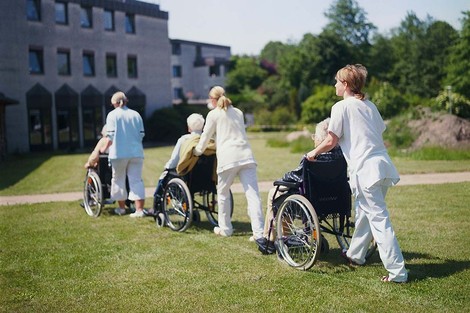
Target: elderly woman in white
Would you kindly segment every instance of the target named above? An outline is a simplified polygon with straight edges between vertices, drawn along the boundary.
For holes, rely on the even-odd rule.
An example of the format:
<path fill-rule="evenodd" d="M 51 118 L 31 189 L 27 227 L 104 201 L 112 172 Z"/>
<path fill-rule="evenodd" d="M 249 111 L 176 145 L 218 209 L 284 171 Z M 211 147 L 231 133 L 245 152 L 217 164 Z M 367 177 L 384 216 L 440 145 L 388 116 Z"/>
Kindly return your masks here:
<path fill-rule="evenodd" d="M 264 219 L 257 181 L 256 164 L 252 151 L 247 139 L 242 111 L 232 106 L 231 100 L 225 96 L 225 90 L 219 86 L 214 86 L 209 93 L 209 98 L 214 109 L 209 112 L 206 118 L 206 123 L 198 145 L 194 149 L 194 155 L 201 155 L 206 148 L 211 138 L 216 134 L 216 149 L 218 182 L 217 187 L 219 210 L 219 214 L 218 218 L 219 226 L 214 228 L 214 234 L 222 236 L 231 236 L 233 232 L 230 213 L 230 188 L 236 176 L 239 176 L 241 184 L 243 185 L 248 206 L 248 214 L 250 218 L 254 239 L 261 239 L 263 233 Z"/>

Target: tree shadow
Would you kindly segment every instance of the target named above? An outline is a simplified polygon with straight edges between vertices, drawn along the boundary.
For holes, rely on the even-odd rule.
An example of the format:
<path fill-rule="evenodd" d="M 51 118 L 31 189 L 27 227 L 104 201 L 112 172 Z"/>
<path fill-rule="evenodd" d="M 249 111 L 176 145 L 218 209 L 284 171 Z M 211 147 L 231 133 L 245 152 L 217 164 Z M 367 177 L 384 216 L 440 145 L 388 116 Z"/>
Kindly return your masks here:
<path fill-rule="evenodd" d="M 10 156 L 6 161 L 0 163 L 0 171 L 2 174 L 2 178 L 0 181 L 0 190 L 8 189 L 6 188 L 13 186 L 23 179 L 49 159 L 54 155 L 50 153 L 36 153 L 28 155 L 16 155 L 13 157 Z"/>

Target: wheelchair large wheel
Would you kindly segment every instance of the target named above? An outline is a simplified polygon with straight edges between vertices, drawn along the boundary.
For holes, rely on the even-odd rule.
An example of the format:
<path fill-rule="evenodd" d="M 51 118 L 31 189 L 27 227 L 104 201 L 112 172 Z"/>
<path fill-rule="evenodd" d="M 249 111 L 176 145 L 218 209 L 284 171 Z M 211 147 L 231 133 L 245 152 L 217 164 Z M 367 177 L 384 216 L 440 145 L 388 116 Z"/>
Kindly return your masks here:
<path fill-rule="evenodd" d="M 335 215 L 333 218 L 333 230 L 335 233 L 336 238 L 341 250 L 348 250 L 350 245 L 351 240 L 355 229 L 355 223 L 353 217 L 348 217 L 344 215 Z M 377 246 L 375 241 L 371 239 L 366 255 L 366 259 L 370 258 L 376 250 Z"/>
<path fill-rule="evenodd" d="M 203 195 L 203 205 L 206 209 L 205 213 L 206 213 L 207 218 L 212 225 L 217 226 L 218 226 L 218 214 L 219 210 L 217 198 L 217 192 L 207 191 L 205 191 Z M 230 198 L 229 196 L 230 204 L 230 215 L 232 218 L 234 204 L 233 195 L 230 189 Z"/>
<path fill-rule="evenodd" d="M 104 206 L 102 184 L 100 179 L 98 175 L 95 171 L 89 170 L 85 178 L 83 197 L 84 202 L 83 203 L 85 210 L 88 215 L 93 217 L 97 217 L 101 214 L 103 206 Z"/>
<path fill-rule="evenodd" d="M 320 223 L 312 205 L 305 197 L 296 194 L 287 197 L 281 205 L 276 216 L 276 239 L 279 256 L 292 267 L 301 270 L 307 270 L 311 268 L 315 262 L 321 250 L 321 242 Z"/>
<path fill-rule="evenodd" d="M 179 178 L 173 178 L 168 183 L 165 189 L 164 194 L 163 209 L 167 225 L 173 230 L 183 232 L 190 226 L 193 216 L 193 203 L 190 191 L 184 181 Z"/>

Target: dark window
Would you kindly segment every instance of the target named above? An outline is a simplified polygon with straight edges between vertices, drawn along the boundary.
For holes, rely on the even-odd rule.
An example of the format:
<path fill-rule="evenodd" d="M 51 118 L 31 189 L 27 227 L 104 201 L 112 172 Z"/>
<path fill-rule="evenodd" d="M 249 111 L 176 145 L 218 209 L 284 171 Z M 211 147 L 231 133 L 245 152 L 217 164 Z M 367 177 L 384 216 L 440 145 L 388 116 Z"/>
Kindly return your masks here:
<path fill-rule="evenodd" d="M 56 2 L 55 5 L 55 19 L 56 23 L 61 24 L 68 24 L 68 17 L 67 8 L 67 4 L 63 2 Z"/>
<path fill-rule="evenodd" d="M 173 77 L 182 77 L 182 69 L 180 65 L 177 65 L 173 66 Z"/>
<path fill-rule="evenodd" d="M 183 89 L 181 88 L 174 88 L 173 91 L 173 98 L 176 99 L 183 99 Z"/>
<path fill-rule="evenodd" d="M 41 4 L 40 0 L 27 0 L 27 19 L 31 21 L 40 21 L 41 19 Z"/>
<path fill-rule="evenodd" d="M 125 17 L 125 29 L 126 33 L 134 34 L 135 32 L 135 16 L 131 14 L 126 14 Z"/>
<path fill-rule="evenodd" d="M 209 69 L 209 76 L 213 77 L 217 77 L 220 76 L 220 66 L 218 65 L 213 65 L 215 66 L 210 66 Z"/>
<path fill-rule="evenodd" d="M 29 73 L 32 74 L 43 74 L 44 72 L 43 54 L 43 50 L 39 48 L 30 48 L 29 51 Z"/>
<path fill-rule="evenodd" d="M 137 57 L 135 56 L 128 56 L 127 61 L 128 73 L 128 77 L 131 78 L 137 78 L 138 74 L 137 67 Z"/>
<path fill-rule="evenodd" d="M 179 43 L 173 43 L 172 46 L 172 54 L 175 55 L 181 55 L 181 44 Z"/>
<path fill-rule="evenodd" d="M 104 13 L 104 29 L 109 31 L 113 31 L 115 29 L 114 22 L 114 12 L 109 10 L 105 10 Z"/>
<path fill-rule="evenodd" d="M 114 54 L 107 54 L 106 57 L 106 72 L 108 77 L 117 77 L 117 64 L 116 55 Z"/>
<path fill-rule="evenodd" d="M 26 102 L 28 111 L 29 135 L 30 151 L 52 150 L 52 117 L 51 113 L 52 107 L 52 95 L 43 87 L 37 84 L 26 93 Z"/>
<path fill-rule="evenodd" d="M 80 17 L 81 28 L 92 28 L 93 24 L 92 13 L 92 8 L 90 7 L 81 6 Z"/>
<path fill-rule="evenodd" d="M 83 72 L 84 76 L 95 76 L 95 72 L 94 55 L 92 52 L 84 52 L 83 55 Z"/>
<path fill-rule="evenodd" d="M 70 52 L 65 50 L 58 50 L 57 55 L 57 70 L 59 75 L 69 75 L 71 74 L 70 63 Z"/>

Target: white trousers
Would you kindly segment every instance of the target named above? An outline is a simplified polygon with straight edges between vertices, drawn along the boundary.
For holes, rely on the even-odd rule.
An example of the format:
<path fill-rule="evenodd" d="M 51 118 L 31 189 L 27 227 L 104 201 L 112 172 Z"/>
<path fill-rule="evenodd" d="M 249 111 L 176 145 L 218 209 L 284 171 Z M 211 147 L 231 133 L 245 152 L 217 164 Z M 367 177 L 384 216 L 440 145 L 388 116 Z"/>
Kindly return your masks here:
<path fill-rule="evenodd" d="M 247 164 L 241 166 L 235 167 L 222 172 L 218 174 L 218 183 L 217 187 L 219 211 L 218 214 L 218 223 L 221 230 L 230 235 L 233 233 L 233 228 L 230 215 L 230 188 L 237 174 L 244 189 L 247 202 L 247 207 L 248 215 L 250 218 L 253 235 L 255 239 L 261 238 L 263 234 L 264 219 L 257 181 L 256 164 Z"/>
<path fill-rule="evenodd" d="M 145 199 L 145 187 L 142 178 L 143 158 L 127 158 L 123 159 L 115 159 L 111 160 L 112 171 L 111 192 L 111 199 L 115 201 L 123 201 L 128 199 L 132 201 Z M 129 184 L 129 195 L 126 186 L 126 177 L 128 178 Z"/>
<path fill-rule="evenodd" d="M 385 268 L 388 272 L 390 280 L 399 282 L 407 280 L 408 273 L 405 267 L 405 262 L 390 220 L 389 213 L 386 206 L 385 198 L 388 188 L 384 181 L 380 181 L 368 189 L 361 189 L 358 184 L 357 196 L 355 200 L 355 207 L 356 211 L 355 222 L 355 231 L 352 238 L 350 246 L 347 252 L 347 256 L 355 262 L 359 264 L 365 263 L 365 254 L 373 237 L 376 241 L 380 257 Z"/>

